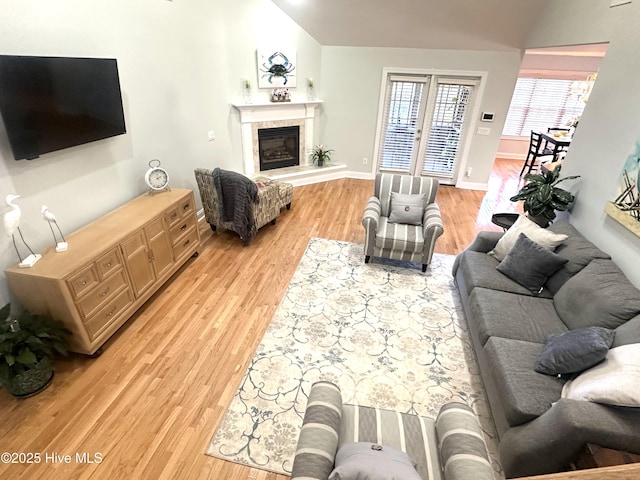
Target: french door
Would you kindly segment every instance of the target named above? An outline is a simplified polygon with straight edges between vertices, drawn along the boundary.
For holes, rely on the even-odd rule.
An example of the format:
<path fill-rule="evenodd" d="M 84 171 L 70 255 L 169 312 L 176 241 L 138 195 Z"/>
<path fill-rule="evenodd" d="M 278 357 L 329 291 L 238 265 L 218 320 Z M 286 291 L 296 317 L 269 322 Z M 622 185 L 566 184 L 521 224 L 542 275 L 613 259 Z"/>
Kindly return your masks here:
<path fill-rule="evenodd" d="M 478 83 L 478 78 L 455 78 L 431 75 L 396 75 L 392 74 L 387 77 L 383 115 L 378 146 L 378 171 L 385 172 L 407 173 L 412 175 L 436 177 L 441 183 L 454 184 L 462 143 L 468 129 L 468 118 L 474 91 Z"/>

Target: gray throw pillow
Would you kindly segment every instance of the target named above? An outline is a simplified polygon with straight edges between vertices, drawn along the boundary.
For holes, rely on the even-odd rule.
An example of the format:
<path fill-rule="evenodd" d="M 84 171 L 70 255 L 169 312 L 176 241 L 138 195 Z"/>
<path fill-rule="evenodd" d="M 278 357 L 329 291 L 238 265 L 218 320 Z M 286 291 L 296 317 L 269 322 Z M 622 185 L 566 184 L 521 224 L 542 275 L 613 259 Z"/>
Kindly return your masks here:
<path fill-rule="evenodd" d="M 498 241 L 494 247 L 488 254 L 501 262 L 512 248 L 520 234 L 524 233 L 529 239 L 551 251 L 555 250 L 561 243 L 567 239 L 567 235 L 554 233 L 547 229 L 541 227 L 521 214 L 511 228 L 510 227 Z"/>
<path fill-rule="evenodd" d="M 614 340 L 615 331 L 599 327 L 589 327 L 551 335 L 547 339 L 542 351 L 534 367 L 535 372 L 551 375 L 559 375 L 577 373 L 587 369 L 602 361 L 606 356 Z"/>
<path fill-rule="evenodd" d="M 389 222 L 393 223 L 417 225 L 421 225 L 426 200 L 426 196 L 423 194 L 402 194 L 394 192 L 391 192 L 391 206 L 389 218 Z"/>
<path fill-rule="evenodd" d="M 633 286 L 613 261 L 597 259 L 592 261 L 583 269 L 567 281 L 554 296 L 554 306 L 559 316 L 569 329 L 575 329 L 590 326 L 599 326 L 611 329 L 616 328 L 640 313 L 640 290 Z"/>
<path fill-rule="evenodd" d="M 397 479 L 408 480 L 422 480 L 415 469 L 409 456 L 402 451 L 386 446 L 377 445 L 366 442 L 357 442 L 343 444 L 338 450 L 335 461 L 335 467 L 328 480 L 393 480 Z"/>
<path fill-rule="evenodd" d="M 529 290 L 532 294 L 536 295 L 541 292 L 543 286 L 549 277 L 564 265 L 568 260 L 563 258 L 529 239 L 524 233 L 520 234 L 514 245 L 500 264 L 496 267 L 498 271 L 506 275 L 516 282 Z"/>

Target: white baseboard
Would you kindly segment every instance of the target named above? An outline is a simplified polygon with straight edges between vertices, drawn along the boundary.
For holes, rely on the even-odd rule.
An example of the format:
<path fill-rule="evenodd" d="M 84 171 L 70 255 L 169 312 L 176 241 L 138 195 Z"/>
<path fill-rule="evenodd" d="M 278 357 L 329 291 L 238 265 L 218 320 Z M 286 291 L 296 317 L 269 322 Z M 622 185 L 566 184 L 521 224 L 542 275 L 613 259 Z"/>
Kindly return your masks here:
<path fill-rule="evenodd" d="M 500 158 L 504 159 L 513 160 L 524 161 L 526 158 L 526 154 L 508 153 L 499 153 L 495 154 L 496 158 Z"/>
<path fill-rule="evenodd" d="M 290 183 L 294 186 L 300 186 L 340 179 L 345 178 L 349 178 L 367 180 L 371 180 L 375 179 L 375 174 L 371 172 L 346 171 L 347 166 L 343 164 L 338 165 L 333 165 L 319 169 L 314 170 L 311 172 L 302 172 L 288 176 L 280 176 L 274 175 L 269 177 Z"/>
<path fill-rule="evenodd" d="M 375 173 L 371 172 L 364 172 L 349 171 L 345 172 L 345 178 L 359 179 L 366 180 L 374 180 L 375 178 Z"/>
<path fill-rule="evenodd" d="M 334 164 L 319 168 L 307 166 L 302 167 L 298 170 L 292 169 L 289 173 L 283 174 L 265 174 L 273 180 L 278 180 L 290 183 L 294 186 L 300 186 L 344 178 L 347 166 L 346 164 Z"/>
<path fill-rule="evenodd" d="M 198 223 L 205 221 L 205 217 L 204 208 L 201 208 L 196 212 L 197 220 Z"/>
<path fill-rule="evenodd" d="M 457 188 L 484 191 L 488 191 L 488 184 L 486 183 L 463 182 L 462 182 L 460 182 L 454 186 Z"/>

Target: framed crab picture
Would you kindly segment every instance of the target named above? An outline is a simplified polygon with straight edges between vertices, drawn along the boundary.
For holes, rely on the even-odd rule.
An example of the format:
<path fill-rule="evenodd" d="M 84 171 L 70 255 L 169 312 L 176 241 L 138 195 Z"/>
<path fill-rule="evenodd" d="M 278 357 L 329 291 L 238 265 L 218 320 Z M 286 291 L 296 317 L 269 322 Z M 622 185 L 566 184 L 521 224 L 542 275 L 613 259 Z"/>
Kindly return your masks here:
<path fill-rule="evenodd" d="M 257 54 L 258 88 L 291 88 L 296 87 L 296 50 L 292 48 L 274 49 L 258 48 Z"/>

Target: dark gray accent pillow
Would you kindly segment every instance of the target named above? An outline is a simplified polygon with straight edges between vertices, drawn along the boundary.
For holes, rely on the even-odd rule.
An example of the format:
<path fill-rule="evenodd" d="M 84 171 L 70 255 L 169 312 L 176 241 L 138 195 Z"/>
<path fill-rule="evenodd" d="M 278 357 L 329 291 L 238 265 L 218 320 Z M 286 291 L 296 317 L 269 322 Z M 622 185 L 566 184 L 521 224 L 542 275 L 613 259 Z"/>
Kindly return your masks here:
<path fill-rule="evenodd" d="M 544 284 L 550 276 L 564 265 L 568 260 L 563 258 L 529 239 L 525 234 L 521 233 L 513 246 L 501 263 L 496 267 L 498 271 L 506 275 L 516 282 L 529 290 L 532 294 L 536 295 L 540 293 Z"/>
<path fill-rule="evenodd" d="M 421 480 L 420 476 L 415 469 L 410 458 L 406 453 L 391 447 L 378 445 L 366 442 L 346 443 L 338 449 L 335 462 L 335 468 L 329 476 L 329 480 L 389 480 L 393 479 L 414 480 Z"/>
<path fill-rule="evenodd" d="M 615 331 L 600 327 L 588 327 L 551 335 L 547 339 L 542 351 L 534 367 L 535 372 L 551 375 L 561 375 L 581 372 L 595 365 L 605 358 L 613 342 L 615 335 Z"/>
<path fill-rule="evenodd" d="M 391 191 L 391 197 L 389 221 L 391 223 L 418 225 L 422 225 L 422 220 L 426 198 L 425 194 L 402 194 Z"/>
<path fill-rule="evenodd" d="M 590 326 L 599 326 L 614 329 L 640 313 L 640 290 L 633 286 L 613 261 L 597 259 L 592 261 L 583 269 L 567 281 L 554 296 L 554 306 L 559 316 L 569 329 L 575 329 Z"/>

